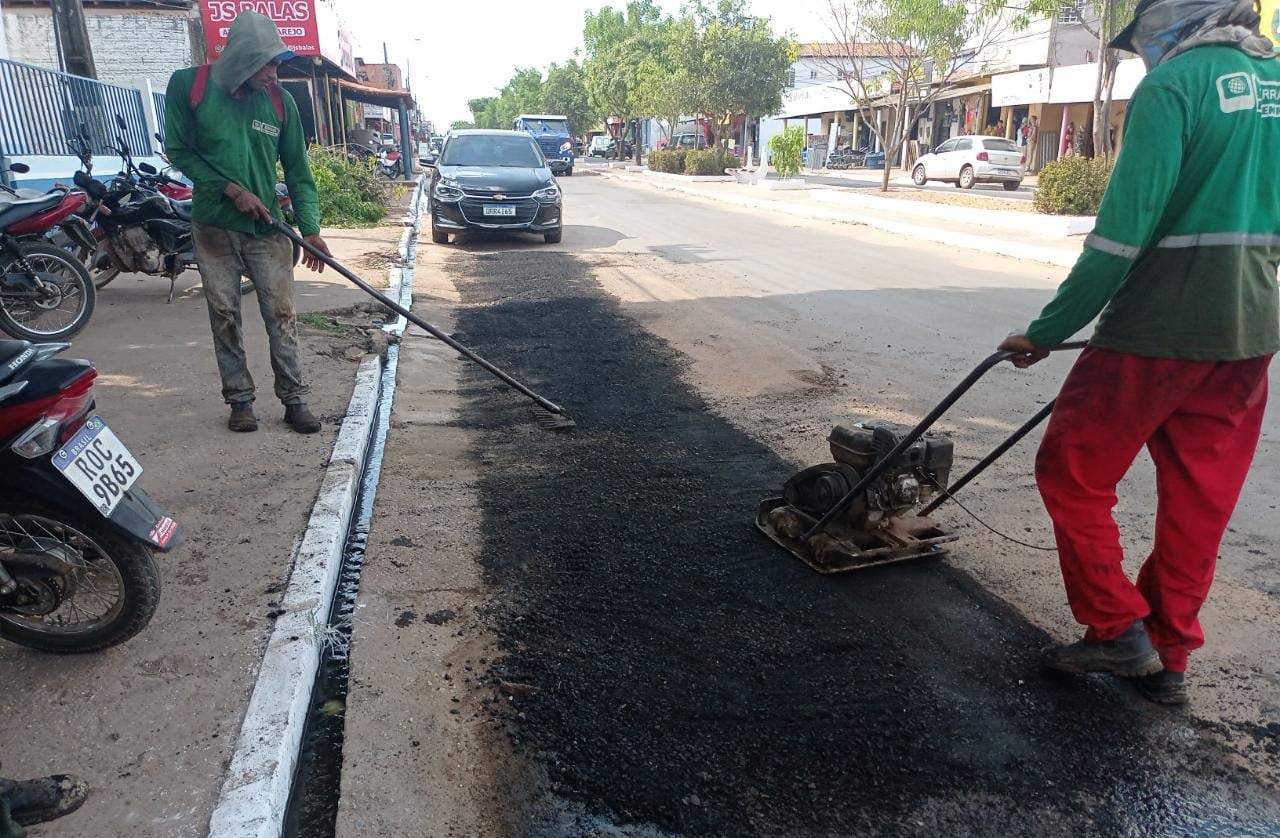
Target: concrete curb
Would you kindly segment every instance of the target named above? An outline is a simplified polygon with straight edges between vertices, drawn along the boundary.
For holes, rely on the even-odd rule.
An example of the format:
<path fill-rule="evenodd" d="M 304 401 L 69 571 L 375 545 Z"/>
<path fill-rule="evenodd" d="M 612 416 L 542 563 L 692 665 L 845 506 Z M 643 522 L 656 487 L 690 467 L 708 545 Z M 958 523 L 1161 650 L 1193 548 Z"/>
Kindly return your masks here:
<path fill-rule="evenodd" d="M 277 838 L 281 833 L 319 661 L 319 649 L 314 638 L 314 626 L 327 623 L 376 413 L 383 372 L 381 358 L 369 354 L 360 363 L 346 416 L 333 447 L 329 463 L 307 525 L 295 553 L 287 588 L 280 601 L 282 614 L 275 620 L 209 827 L 209 838 Z M 422 186 L 419 181 L 399 247 L 403 263 L 411 240 L 417 235 Z M 390 269 L 391 296 L 403 298 L 401 267 Z"/>
<path fill-rule="evenodd" d="M 684 193 L 711 201 L 810 219 L 859 224 L 903 236 L 991 254 L 995 254 L 1062 267 L 1072 267 L 1078 258 L 1078 253 L 1053 248 L 931 227 L 915 221 L 894 221 L 872 211 L 855 212 L 848 208 L 838 209 L 831 207 L 795 204 L 732 194 L 717 195 L 690 188 L 682 184 L 662 181 L 650 184 L 656 187 Z M 613 172 L 599 172 L 602 177 L 624 180 L 635 180 Z M 818 190 L 811 189 L 805 194 L 814 195 Z"/>

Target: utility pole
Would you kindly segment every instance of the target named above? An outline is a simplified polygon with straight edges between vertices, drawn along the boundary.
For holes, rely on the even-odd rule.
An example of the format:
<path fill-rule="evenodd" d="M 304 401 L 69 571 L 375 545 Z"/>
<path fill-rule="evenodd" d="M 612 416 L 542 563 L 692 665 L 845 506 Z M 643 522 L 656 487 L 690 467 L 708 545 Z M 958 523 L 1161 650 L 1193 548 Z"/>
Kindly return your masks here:
<path fill-rule="evenodd" d="M 63 69 L 70 74 L 96 79 L 97 75 L 87 28 L 82 0 L 51 0 L 51 10 L 56 37 L 62 53 Z"/>

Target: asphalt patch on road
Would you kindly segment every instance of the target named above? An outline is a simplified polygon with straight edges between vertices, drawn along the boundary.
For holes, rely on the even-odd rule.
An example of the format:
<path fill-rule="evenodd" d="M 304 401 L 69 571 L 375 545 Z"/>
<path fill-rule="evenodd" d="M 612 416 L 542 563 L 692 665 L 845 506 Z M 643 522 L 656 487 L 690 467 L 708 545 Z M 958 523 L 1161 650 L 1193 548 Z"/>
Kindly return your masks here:
<path fill-rule="evenodd" d="M 573 255 L 554 251 L 506 250 L 455 255 L 450 266 L 462 298 L 456 335 L 570 410 L 580 426 L 572 436 L 542 431 L 525 402 L 476 369 L 467 374 L 463 421 L 475 429 L 484 540 L 480 553 L 495 599 L 489 615 L 504 652 L 493 681 L 530 687 L 494 701 L 518 748 L 546 771 L 546 810 L 528 834 L 828 835 L 833 834 L 1268 834 L 1280 813 L 1275 796 L 1229 766 L 1182 715 L 1147 706 L 1112 678 L 1050 679 L 1035 664 L 1046 636 L 956 568 L 939 561 L 821 577 L 764 539 L 752 526 L 754 507 L 795 469 L 717 414 L 681 378 L 682 357 L 627 317 Z"/>

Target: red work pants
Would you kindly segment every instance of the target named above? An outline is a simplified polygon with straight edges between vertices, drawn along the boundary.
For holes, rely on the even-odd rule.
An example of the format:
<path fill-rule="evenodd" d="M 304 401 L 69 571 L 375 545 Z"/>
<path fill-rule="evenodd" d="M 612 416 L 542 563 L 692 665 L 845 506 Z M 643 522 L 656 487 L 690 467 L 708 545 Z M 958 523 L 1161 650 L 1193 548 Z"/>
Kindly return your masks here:
<path fill-rule="evenodd" d="M 1258 442 L 1266 399 L 1269 356 L 1227 363 L 1148 358 L 1091 347 L 1084 350 L 1063 385 L 1036 460 L 1036 478 L 1054 528 L 1068 600 L 1075 618 L 1088 628 L 1088 637 L 1099 642 L 1114 639 L 1136 620 L 1145 618 L 1148 632 L 1167 670 L 1185 672 L 1188 653 L 1204 644 L 1198 614 L 1212 583 L 1220 542 L 1238 499 Z M 1156 466 L 1158 500 L 1153 548 L 1134 585 L 1123 572 L 1120 531 L 1111 513 L 1117 499 L 1115 489 L 1145 444 Z"/>

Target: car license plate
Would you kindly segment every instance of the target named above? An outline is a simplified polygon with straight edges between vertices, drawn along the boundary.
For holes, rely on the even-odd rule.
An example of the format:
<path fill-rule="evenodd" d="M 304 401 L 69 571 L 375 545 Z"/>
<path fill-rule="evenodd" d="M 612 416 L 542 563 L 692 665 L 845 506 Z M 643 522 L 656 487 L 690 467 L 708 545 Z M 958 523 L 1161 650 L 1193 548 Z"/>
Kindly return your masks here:
<path fill-rule="evenodd" d="M 485 216 L 508 217 L 515 217 L 517 208 L 513 205 L 490 205 L 488 204 L 483 207 L 483 213 Z"/>
<path fill-rule="evenodd" d="M 105 516 L 109 516 L 126 493 L 142 474 L 142 466 L 100 417 L 94 416 L 52 457 L 53 465 Z"/>

